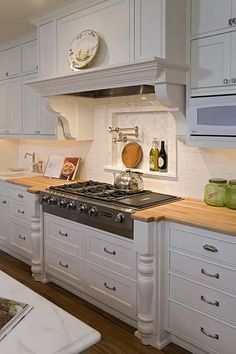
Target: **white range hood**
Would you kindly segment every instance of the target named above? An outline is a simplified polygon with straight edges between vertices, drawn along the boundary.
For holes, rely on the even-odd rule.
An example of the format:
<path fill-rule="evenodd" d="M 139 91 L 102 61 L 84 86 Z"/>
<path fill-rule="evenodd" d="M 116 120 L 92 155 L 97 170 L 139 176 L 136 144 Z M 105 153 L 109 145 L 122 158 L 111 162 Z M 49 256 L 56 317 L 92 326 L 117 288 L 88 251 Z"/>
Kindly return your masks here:
<path fill-rule="evenodd" d="M 153 58 L 155 59 L 132 62 L 127 64 L 113 65 L 86 69 L 82 69 L 75 73 L 64 76 L 52 77 L 40 80 L 36 80 L 29 83 L 30 86 L 40 93 L 40 95 L 48 97 L 53 96 L 71 94 L 88 96 L 94 91 L 120 88 L 120 97 L 122 94 L 122 88 L 125 88 L 127 96 L 127 89 L 131 87 L 130 95 L 134 95 L 132 88 L 135 86 L 145 85 L 152 86 L 156 95 L 157 101 L 180 120 L 184 123 L 185 117 L 185 87 L 187 67 L 173 64 L 161 58 Z M 61 112 L 58 112 L 58 118 L 61 119 Z"/>

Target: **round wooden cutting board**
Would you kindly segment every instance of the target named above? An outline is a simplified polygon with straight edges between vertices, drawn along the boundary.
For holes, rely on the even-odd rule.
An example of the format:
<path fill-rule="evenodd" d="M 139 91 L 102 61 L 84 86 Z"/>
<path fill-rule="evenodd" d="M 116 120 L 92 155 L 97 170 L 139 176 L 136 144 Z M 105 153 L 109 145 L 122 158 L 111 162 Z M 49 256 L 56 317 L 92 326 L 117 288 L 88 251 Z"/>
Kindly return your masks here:
<path fill-rule="evenodd" d="M 134 168 L 138 166 L 142 159 L 143 155 L 141 146 L 137 143 L 133 142 L 126 144 L 122 151 L 121 157 L 122 155 L 122 161 L 126 167 L 130 168 Z"/>

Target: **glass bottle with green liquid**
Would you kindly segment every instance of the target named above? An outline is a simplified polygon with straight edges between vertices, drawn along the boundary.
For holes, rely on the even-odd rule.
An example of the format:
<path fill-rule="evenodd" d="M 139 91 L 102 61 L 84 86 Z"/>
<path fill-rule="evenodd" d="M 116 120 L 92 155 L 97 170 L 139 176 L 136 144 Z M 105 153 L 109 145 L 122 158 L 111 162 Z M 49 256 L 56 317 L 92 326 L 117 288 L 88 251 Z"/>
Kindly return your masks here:
<path fill-rule="evenodd" d="M 149 170 L 152 171 L 158 171 L 158 163 L 159 153 L 158 146 L 158 142 L 156 138 L 154 138 L 152 144 L 152 146 L 149 153 Z"/>

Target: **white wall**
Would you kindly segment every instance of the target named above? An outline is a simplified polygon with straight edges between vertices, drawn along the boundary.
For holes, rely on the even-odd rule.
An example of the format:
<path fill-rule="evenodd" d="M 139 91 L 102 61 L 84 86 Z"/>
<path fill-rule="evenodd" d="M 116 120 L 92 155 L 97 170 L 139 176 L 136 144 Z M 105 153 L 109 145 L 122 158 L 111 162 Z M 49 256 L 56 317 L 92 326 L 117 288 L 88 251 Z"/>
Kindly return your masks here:
<path fill-rule="evenodd" d="M 0 138 L 0 171 L 8 171 L 8 168 L 10 167 L 17 167 L 18 165 L 18 141 L 16 140 L 1 140 Z"/>
<path fill-rule="evenodd" d="M 236 179 L 236 149 L 208 149 L 188 148 L 180 142 L 177 142 L 177 178 L 153 179 L 145 178 L 144 183 L 145 189 L 150 189 L 154 191 L 178 195 L 186 197 L 191 197 L 202 198 L 204 186 L 210 177 L 222 177 L 228 179 Z M 96 109 L 95 120 L 95 137 L 93 141 L 88 142 L 61 142 L 20 141 L 19 146 L 19 165 L 30 167 L 30 159 L 25 160 L 24 157 L 25 152 L 30 152 L 35 151 L 37 155 L 37 159 L 43 160 L 45 164 L 50 154 L 68 156 L 78 156 L 82 157 L 82 163 L 80 169 L 80 177 L 86 179 L 91 179 L 109 182 L 113 183 L 113 177 L 111 173 L 105 172 L 103 167 L 107 164 L 107 155 L 110 137 L 107 131 L 107 110 L 103 105 L 98 105 Z M 150 146 L 154 133 L 149 127 L 149 136 L 144 145 L 145 149 L 149 149 L 147 140 Z M 148 155 L 146 150 L 143 157 L 147 158 Z M 155 135 L 158 139 L 158 132 L 155 131 Z M 130 117 L 128 123 L 133 122 Z M 169 145 L 174 144 L 170 140 Z"/>

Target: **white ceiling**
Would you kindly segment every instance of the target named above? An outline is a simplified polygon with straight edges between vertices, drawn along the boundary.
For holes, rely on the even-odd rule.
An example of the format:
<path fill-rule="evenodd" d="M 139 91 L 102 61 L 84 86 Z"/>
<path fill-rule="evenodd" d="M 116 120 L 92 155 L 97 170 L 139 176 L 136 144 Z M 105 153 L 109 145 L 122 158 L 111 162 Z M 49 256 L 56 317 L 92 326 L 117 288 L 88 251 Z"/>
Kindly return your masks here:
<path fill-rule="evenodd" d="M 35 27 L 30 23 L 30 19 L 47 13 L 57 8 L 63 7 L 75 1 L 76 0 L 0 0 L 0 41 L 6 40 L 10 37 L 14 37 L 25 33 L 29 33 L 35 30 Z"/>

